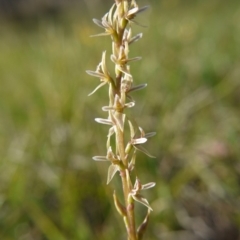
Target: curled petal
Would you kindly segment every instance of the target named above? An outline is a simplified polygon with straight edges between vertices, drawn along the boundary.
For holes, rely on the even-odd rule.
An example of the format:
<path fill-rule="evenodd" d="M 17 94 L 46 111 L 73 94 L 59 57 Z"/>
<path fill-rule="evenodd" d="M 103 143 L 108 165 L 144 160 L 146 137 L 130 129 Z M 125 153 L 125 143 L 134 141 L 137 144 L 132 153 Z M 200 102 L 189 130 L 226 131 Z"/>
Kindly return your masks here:
<path fill-rule="evenodd" d="M 117 64 L 117 60 L 116 56 L 112 54 L 110 57 L 111 61 L 115 64 Z"/>
<path fill-rule="evenodd" d="M 117 69 L 122 72 L 126 74 L 127 76 L 132 77 L 132 76 L 129 72 L 128 67 L 127 69 L 126 65 L 117 65 Z"/>
<path fill-rule="evenodd" d="M 132 195 L 132 198 L 136 201 L 144 205 L 150 210 L 152 211 L 152 209 L 149 204 L 146 198 L 144 198 L 139 194 L 135 195 Z"/>
<path fill-rule="evenodd" d="M 140 133 L 141 133 L 141 137 L 145 137 L 145 133 L 141 127 L 139 127 Z"/>
<path fill-rule="evenodd" d="M 129 164 L 129 170 L 132 171 L 133 170 L 135 166 L 136 156 L 136 150 L 134 150 L 133 157 L 132 155 L 131 162 Z"/>
<path fill-rule="evenodd" d="M 107 138 L 108 137 L 111 137 L 115 132 L 115 127 L 114 126 L 110 128 L 108 134 Z"/>
<path fill-rule="evenodd" d="M 141 137 L 143 138 L 132 139 L 131 142 L 133 145 L 143 144 L 143 143 L 147 142 L 147 138 Z"/>
<path fill-rule="evenodd" d="M 95 117 L 95 121 L 99 123 L 109 125 L 113 125 L 112 121 L 108 119 L 96 118 Z"/>
<path fill-rule="evenodd" d="M 131 191 L 135 194 L 136 194 L 142 189 L 142 185 L 139 179 L 137 177 L 136 179 L 133 190 Z"/>
<path fill-rule="evenodd" d="M 149 8 L 149 6 L 145 6 L 140 8 L 139 8 L 137 12 L 134 14 L 138 14 L 141 13 L 145 11 Z"/>
<path fill-rule="evenodd" d="M 132 19 L 131 20 L 129 19 L 128 18 L 129 22 L 130 22 L 142 27 L 146 28 L 148 26 L 143 25 Z"/>
<path fill-rule="evenodd" d="M 121 216 L 126 216 L 126 208 L 121 204 L 116 195 L 115 190 L 113 195 L 114 201 L 114 203 L 117 210 Z"/>
<path fill-rule="evenodd" d="M 130 108 L 134 106 L 136 104 L 133 102 L 131 102 L 124 105 L 124 106 L 128 108 Z"/>

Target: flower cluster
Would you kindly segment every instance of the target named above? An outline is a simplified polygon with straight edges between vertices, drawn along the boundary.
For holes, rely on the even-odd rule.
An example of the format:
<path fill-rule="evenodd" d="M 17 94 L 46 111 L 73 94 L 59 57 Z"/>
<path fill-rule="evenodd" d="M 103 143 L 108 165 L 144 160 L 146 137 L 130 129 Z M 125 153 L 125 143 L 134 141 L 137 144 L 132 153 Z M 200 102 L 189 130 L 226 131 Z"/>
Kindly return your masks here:
<path fill-rule="evenodd" d="M 105 156 L 96 156 L 92 158 L 97 161 L 109 161 L 110 165 L 108 170 L 107 185 L 118 171 L 122 179 L 125 202 L 125 207 L 120 204 L 114 192 L 114 201 L 117 209 L 121 209 L 120 213 L 126 219 L 125 223 L 129 234 L 129 239 L 138 239 L 134 229 L 133 212 L 128 212 L 128 207 L 133 205 L 133 200 L 140 202 L 151 210 L 152 210 L 147 200 L 140 195 L 139 191 L 153 187 L 156 183 L 141 184 L 138 177 L 134 186 L 132 184 L 129 176 L 135 166 L 136 152 L 141 151 L 150 157 L 154 157 L 141 145 L 147 142 L 148 138 L 156 134 L 150 133 L 145 134 L 142 128 L 137 125 L 135 121 L 125 115 L 125 108 L 131 108 L 135 106 L 135 102 L 131 96 L 131 92 L 145 88 L 148 84 L 133 85 L 133 77 L 130 71 L 130 63 L 142 59 L 138 57 L 129 58 L 129 46 L 142 38 L 142 33 L 132 36 L 131 23 L 136 23 L 134 19 L 136 15 L 146 10 L 148 7 L 139 8 L 135 0 L 116 0 L 108 13 L 105 14 L 101 20 L 93 19 L 94 23 L 105 30 L 104 32 L 93 36 L 111 36 L 112 42 L 112 52 L 110 58 L 115 67 L 115 76 L 111 75 L 106 62 L 106 50 L 102 54 L 102 58 L 95 71 L 90 70 L 86 71 L 89 75 L 100 79 L 100 84 L 88 95 L 91 95 L 104 85 L 108 85 L 109 89 L 109 102 L 107 106 L 102 107 L 103 111 L 108 112 L 108 118 L 95 118 L 96 122 L 110 126 L 107 137 L 107 152 Z M 130 134 L 130 139 L 125 139 L 126 125 L 127 121 Z M 112 139 L 114 135 L 114 144 L 112 144 Z M 112 145 L 116 146 L 114 151 Z"/>

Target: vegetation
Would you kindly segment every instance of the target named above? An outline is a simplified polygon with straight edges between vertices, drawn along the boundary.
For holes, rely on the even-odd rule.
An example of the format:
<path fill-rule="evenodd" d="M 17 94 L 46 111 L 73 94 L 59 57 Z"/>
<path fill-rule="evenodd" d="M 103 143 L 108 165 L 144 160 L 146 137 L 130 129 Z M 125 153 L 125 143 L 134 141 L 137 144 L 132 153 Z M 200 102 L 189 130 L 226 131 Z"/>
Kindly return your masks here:
<path fill-rule="evenodd" d="M 107 164 L 94 164 L 90 157 L 101 154 L 105 146 L 106 130 L 93 121 L 95 117 L 103 116 L 100 106 L 106 106 L 105 96 L 108 91 L 103 88 L 89 98 L 86 97 L 96 85 L 96 81 L 85 74 L 85 69 L 90 69 L 98 63 L 101 56 L 99 49 L 105 49 L 110 52 L 110 40 L 99 41 L 88 37 L 99 30 L 88 19 L 95 17 L 101 18 L 105 8 L 90 17 L 84 14 L 73 17 L 67 14 L 56 19 L 39 19 L 28 22 L 14 23 L 0 22 L 0 84 L 0 239 L 9 240 L 48 240 L 125 239 L 124 226 L 114 208 L 112 201 L 113 185 L 117 192 L 121 192 L 119 175 L 115 176 L 110 185 L 106 187 Z M 143 32 L 144 39 L 133 45 L 130 56 L 145 56 L 142 60 L 131 65 L 131 71 L 136 80 L 135 85 L 149 82 L 147 89 L 132 94 L 137 103 L 132 113 L 139 123 L 147 131 L 154 131 L 158 132 L 147 148 L 157 159 L 150 159 L 141 153 L 137 153 L 136 171 L 143 183 L 153 180 L 157 186 L 144 194 L 154 210 L 150 217 L 150 223 L 145 234 L 146 239 L 190 239 L 238 239 L 240 224 L 239 198 L 240 152 L 239 144 L 240 136 L 239 120 L 240 116 L 239 44 L 240 38 L 239 20 L 240 10 L 238 1 L 221 2 L 216 0 L 210 1 L 183 2 L 177 1 L 169 1 L 153 2 L 150 12 L 138 17 L 147 21 L 148 28 L 135 27 L 134 33 Z M 137 224 L 145 217 L 145 212 L 138 211 Z M 136 209 L 143 209 L 136 203 Z"/>

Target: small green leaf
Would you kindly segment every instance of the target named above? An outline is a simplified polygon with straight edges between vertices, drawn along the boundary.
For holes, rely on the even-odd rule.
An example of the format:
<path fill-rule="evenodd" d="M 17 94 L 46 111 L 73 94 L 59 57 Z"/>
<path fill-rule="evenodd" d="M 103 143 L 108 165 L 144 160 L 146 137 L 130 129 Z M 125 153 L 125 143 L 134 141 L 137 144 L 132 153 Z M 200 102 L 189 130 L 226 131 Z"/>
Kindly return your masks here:
<path fill-rule="evenodd" d="M 148 208 L 148 211 L 141 225 L 138 227 L 137 232 L 138 240 L 142 240 L 144 232 L 145 232 L 149 221 L 150 210 Z"/>
<path fill-rule="evenodd" d="M 112 164 L 111 164 L 108 169 L 107 183 L 108 185 L 116 173 L 119 169 L 118 165 Z"/>
<path fill-rule="evenodd" d="M 117 210 L 121 216 L 126 216 L 126 208 L 121 204 L 116 195 L 116 194 L 115 190 L 113 195 L 114 201 L 114 203 Z"/>

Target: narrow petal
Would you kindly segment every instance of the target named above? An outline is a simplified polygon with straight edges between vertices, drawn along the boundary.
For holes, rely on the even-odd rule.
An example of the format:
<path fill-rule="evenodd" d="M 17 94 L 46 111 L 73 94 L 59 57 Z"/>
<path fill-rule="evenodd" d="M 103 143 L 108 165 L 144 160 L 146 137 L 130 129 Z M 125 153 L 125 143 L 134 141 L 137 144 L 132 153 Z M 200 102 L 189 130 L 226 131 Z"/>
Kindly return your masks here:
<path fill-rule="evenodd" d="M 149 6 L 145 6 L 140 8 L 139 8 L 137 12 L 134 14 L 138 14 L 141 13 L 145 11 L 149 8 Z"/>
<path fill-rule="evenodd" d="M 90 96 L 95 93 L 98 89 L 105 85 L 107 82 L 103 82 L 97 86 L 92 92 L 87 95 Z"/>
<path fill-rule="evenodd" d="M 156 135 L 156 132 L 148 132 L 150 133 L 146 133 L 145 136 L 147 138 L 148 138 L 152 137 Z"/>
<path fill-rule="evenodd" d="M 113 14 L 113 10 L 115 6 L 115 2 L 112 7 L 110 9 L 108 15 L 108 21 L 109 21 L 111 25 L 113 25 L 112 18 Z"/>
<path fill-rule="evenodd" d="M 95 117 L 95 121 L 99 123 L 109 125 L 113 125 L 112 121 L 108 119 L 96 118 Z"/>
<path fill-rule="evenodd" d="M 113 63 L 117 64 L 117 60 L 116 56 L 112 54 L 110 57 L 110 58 Z"/>
<path fill-rule="evenodd" d="M 156 158 L 156 157 L 150 154 L 143 146 L 139 145 L 133 145 L 134 147 L 135 148 L 140 151 L 142 152 L 151 158 Z"/>
<path fill-rule="evenodd" d="M 127 38 L 128 42 L 131 41 L 132 31 L 131 27 L 128 31 Z"/>
<path fill-rule="evenodd" d="M 102 107 L 103 112 L 104 111 L 107 111 L 114 110 L 114 107 L 106 106 Z"/>
<path fill-rule="evenodd" d="M 106 19 L 102 19 L 102 22 L 103 26 L 109 30 L 110 29 L 112 29 L 111 24 L 112 23 L 109 23 Z"/>
<path fill-rule="evenodd" d="M 132 123 L 129 119 L 128 121 L 130 130 L 130 134 L 131 138 L 134 138 L 135 134 L 135 131 Z"/>
<path fill-rule="evenodd" d="M 107 136 L 108 137 L 112 136 L 115 132 L 115 127 L 114 126 L 110 128 Z"/>
<path fill-rule="evenodd" d="M 141 137 L 145 137 L 145 133 L 141 127 L 139 127 L 140 133 L 141 133 Z"/>
<path fill-rule="evenodd" d="M 131 191 L 135 191 L 133 192 L 137 193 L 142 189 L 142 185 L 139 179 L 137 177 L 134 185 L 134 189 Z"/>
<path fill-rule="evenodd" d="M 137 61 L 142 59 L 142 57 L 136 57 L 128 59 L 127 58 L 127 62 Z"/>
<path fill-rule="evenodd" d="M 105 157 L 107 156 L 95 156 L 91 158 L 95 161 L 107 161 L 109 160 Z"/>
<path fill-rule="evenodd" d="M 147 138 L 141 137 L 143 138 L 132 139 L 131 142 L 133 145 L 143 144 L 143 143 L 147 142 Z"/>
<path fill-rule="evenodd" d="M 144 34 L 140 33 L 130 39 L 129 44 L 129 45 L 137 41 L 142 38 L 143 35 Z"/>
<path fill-rule="evenodd" d="M 95 72 L 97 71 L 87 70 L 86 73 L 92 76 L 97 77 L 102 79 L 106 77 L 105 76 L 103 73 Z"/>
<path fill-rule="evenodd" d="M 143 84 L 135 86 L 134 86 L 127 92 L 131 92 L 143 89 L 143 88 L 147 87 L 147 84 Z"/>
<path fill-rule="evenodd" d="M 102 28 L 105 28 L 100 20 L 96 19 L 93 19 L 93 22 L 98 26 Z"/>
<path fill-rule="evenodd" d="M 149 182 L 151 183 L 143 184 L 142 186 L 142 190 L 145 190 L 153 187 L 157 184 L 154 182 Z"/>
<path fill-rule="evenodd" d="M 95 37 L 104 36 L 108 36 L 112 34 L 109 32 L 103 32 L 105 33 L 93 34 L 95 35 L 90 35 L 90 37 Z"/>

